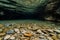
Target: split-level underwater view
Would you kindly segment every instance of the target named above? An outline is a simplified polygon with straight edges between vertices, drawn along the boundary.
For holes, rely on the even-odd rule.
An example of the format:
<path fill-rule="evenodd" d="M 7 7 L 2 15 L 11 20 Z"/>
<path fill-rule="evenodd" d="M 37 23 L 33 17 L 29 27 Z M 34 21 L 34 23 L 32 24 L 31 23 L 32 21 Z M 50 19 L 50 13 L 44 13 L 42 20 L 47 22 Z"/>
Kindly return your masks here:
<path fill-rule="evenodd" d="M 0 0 L 0 40 L 60 40 L 60 0 Z"/>

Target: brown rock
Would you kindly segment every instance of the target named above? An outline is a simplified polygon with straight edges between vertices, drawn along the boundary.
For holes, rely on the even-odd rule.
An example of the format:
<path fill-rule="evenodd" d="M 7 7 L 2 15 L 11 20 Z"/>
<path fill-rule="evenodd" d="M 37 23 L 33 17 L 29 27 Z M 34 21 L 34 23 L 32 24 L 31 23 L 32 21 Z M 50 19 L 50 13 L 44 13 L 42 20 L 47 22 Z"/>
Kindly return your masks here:
<path fill-rule="evenodd" d="M 34 40 L 41 40 L 38 38 L 33 38 L 35 39 L 31 39 Z"/>
<path fill-rule="evenodd" d="M 0 37 L 0 40 L 2 40 L 2 37 Z"/>
<path fill-rule="evenodd" d="M 57 34 L 51 34 L 51 38 L 54 40 L 58 40 L 57 36 L 55 35 Z"/>
<path fill-rule="evenodd" d="M 60 40 L 60 34 L 59 34 L 57 36 Z"/>
<path fill-rule="evenodd" d="M 4 33 L 0 33 L 0 36 L 4 36 L 6 34 Z"/>
<path fill-rule="evenodd" d="M 8 28 L 6 28 L 2 31 L 5 32 L 6 32 L 10 29 Z"/>
<path fill-rule="evenodd" d="M 3 24 L 0 24 L 0 28 L 3 27 Z"/>
<path fill-rule="evenodd" d="M 23 36 L 31 37 L 33 35 L 29 32 L 27 32 L 23 34 L 25 35 Z"/>

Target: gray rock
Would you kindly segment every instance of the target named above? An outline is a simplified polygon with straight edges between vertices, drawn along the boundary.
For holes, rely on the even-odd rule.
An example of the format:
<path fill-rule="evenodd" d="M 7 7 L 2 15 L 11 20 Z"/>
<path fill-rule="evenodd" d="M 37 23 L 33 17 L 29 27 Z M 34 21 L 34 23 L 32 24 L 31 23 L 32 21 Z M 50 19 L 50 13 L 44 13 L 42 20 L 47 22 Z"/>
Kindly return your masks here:
<path fill-rule="evenodd" d="M 14 32 L 14 30 L 9 30 L 5 33 L 9 34 L 13 34 Z"/>
<path fill-rule="evenodd" d="M 14 25 L 16 23 L 7 23 L 6 22 L 5 27 L 9 27 Z"/>

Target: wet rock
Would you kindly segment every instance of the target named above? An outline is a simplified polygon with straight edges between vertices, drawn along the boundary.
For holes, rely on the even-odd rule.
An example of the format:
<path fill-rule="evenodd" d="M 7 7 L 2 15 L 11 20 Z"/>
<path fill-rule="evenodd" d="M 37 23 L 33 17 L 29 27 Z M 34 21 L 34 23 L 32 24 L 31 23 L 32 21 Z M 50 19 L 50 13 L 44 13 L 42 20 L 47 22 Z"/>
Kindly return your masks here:
<path fill-rule="evenodd" d="M 60 6 L 56 11 L 57 14 L 60 14 Z"/>
<path fill-rule="evenodd" d="M 6 35 L 4 38 L 4 40 L 8 40 L 10 37 L 10 35 Z"/>
<path fill-rule="evenodd" d="M 45 37 L 43 36 L 39 36 L 39 38 L 43 39 Z"/>
<path fill-rule="evenodd" d="M 0 33 L 0 36 L 3 36 L 7 33 Z"/>
<path fill-rule="evenodd" d="M 53 31 L 54 30 L 50 29 L 45 30 L 50 33 L 53 33 Z"/>
<path fill-rule="evenodd" d="M 32 30 L 36 31 L 36 30 L 40 29 L 39 28 L 35 23 L 33 27 L 32 25 Z"/>
<path fill-rule="evenodd" d="M 5 33 L 9 30 L 11 29 L 8 28 L 4 28 L 3 32 L 5 32 Z"/>
<path fill-rule="evenodd" d="M 53 30 L 55 31 L 53 32 L 60 33 L 60 30 L 56 29 L 57 30 Z"/>
<path fill-rule="evenodd" d="M 9 40 L 10 39 L 11 40 L 15 40 L 15 37 L 14 36 L 10 36 Z"/>
<path fill-rule="evenodd" d="M 34 38 L 31 40 L 41 40 L 38 38 Z"/>
<path fill-rule="evenodd" d="M 3 29 L 0 29 L 0 32 L 3 32 Z"/>
<path fill-rule="evenodd" d="M 54 40 L 50 37 L 47 37 L 48 40 Z"/>
<path fill-rule="evenodd" d="M 29 38 L 25 38 L 24 40 L 31 40 Z"/>
<path fill-rule="evenodd" d="M 38 28 L 37 33 L 44 33 L 39 29 Z"/>
<path fill-rule="evenodd" d="M 10 24 L 8 23 L 6 24 L 4 25 L 6 26 L 10 26 Z"/>
<path fill-rule="evenodd" d="M 14 32 L 14 30 L 9 30 L 5 33 L 9 34 L 13 34 Z"/>
<path fill-rule="evenodd" d="M 40 40 L 49 40 L 44 36 L 40 36 L 40 38 L 39 36 Z"/>
<path fill-rule="evenodd" d="M 54 40 L 58 40 L 57 35 L 52 33 L 51 32 L 50 37 Z"/>
<path fill-rule="evenodd" d="M 42 32 L 45 34 L 49 33 L 44 29 L 42 29 Z"/>
<path fill-rule="evenodd" d="M 60 34 L 59 34 L 57 36 L 60 40 Z"/>
<path fill-rule="evenodd" d="M 7 23 L 6 22 L 5 27 L 11 27 L 16 23 Z"/>
<path fill-rule="evenodd" d="M 20 30 L 22 34 L 26 33 L 27 31 L 23 29 Z"/>
<path fill-rule="evenodd" d="M 33 34 L 29 32 L 27 32 L 23 34 L 25 35 L 23 36 L 31 37 Z"/>
<path fill-rule="evenodd" d="M 20 33 L 19 29 L 18 28 L 14 28 L 14 30 L 16 33 Z"/>

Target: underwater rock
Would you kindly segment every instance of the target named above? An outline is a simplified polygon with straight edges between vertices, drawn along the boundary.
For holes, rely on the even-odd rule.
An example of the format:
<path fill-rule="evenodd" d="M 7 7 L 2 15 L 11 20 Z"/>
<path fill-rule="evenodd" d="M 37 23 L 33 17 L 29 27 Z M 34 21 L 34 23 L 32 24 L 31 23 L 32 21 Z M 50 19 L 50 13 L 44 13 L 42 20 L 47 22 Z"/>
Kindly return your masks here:
<path fill-rule="evenodd" d="M 18 11 L 29 12 L 33 12 L 36 8 L 36 7 L 45 5 L 46 3 L 47 5 L 48 0 L 16 0 L 18 1 L 14 0 L 7 0 L 3 1 L 5 0 L 0 0 L 0 8 L 2 8 L 10 10 L 12 10 L 16 11 L 14 10 Z"/>

